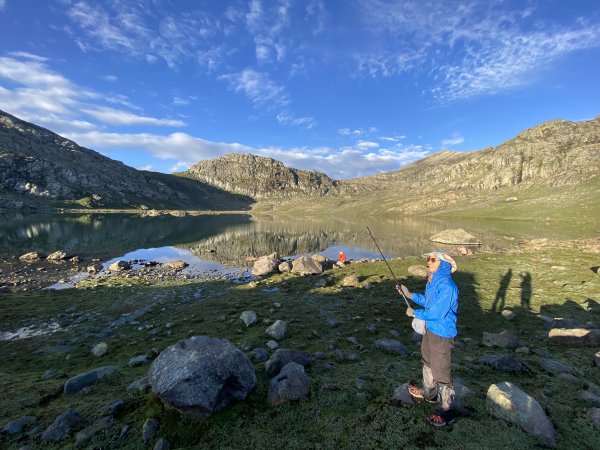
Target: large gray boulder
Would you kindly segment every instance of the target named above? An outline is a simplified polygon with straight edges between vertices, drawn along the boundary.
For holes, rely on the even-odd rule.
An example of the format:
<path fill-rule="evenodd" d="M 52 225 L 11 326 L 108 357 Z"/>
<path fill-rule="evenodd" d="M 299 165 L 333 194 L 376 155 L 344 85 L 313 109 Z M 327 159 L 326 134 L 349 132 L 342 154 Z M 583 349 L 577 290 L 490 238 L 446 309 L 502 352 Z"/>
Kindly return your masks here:
<path fill-rule="evenodd" d="M 282 320 L 277 320 L 265 330 L 266 334 L 276 340 L 280 340 L 284 338 L 287 331 L 287 322 Z"/>
<path fill-rule="evenodd" d="M 550 443 L 555 443 L 555 433 L 554 426 L 545 413 L 538 401 L 521 390 L 515 385 L 509 382 L 502 382 L 497 384 L 492 384 L 487 391 L 486 400 L 486 407 L 492 416 L 514 423 L 522 427 L 524 431 L 543 438 Z"/>
<path fill-rule="evenodd" d="M 253 265 L 252 271 L 252 275 L 257 276 L 264 276 L 270 274 L 274 272 L 278 269 L 279 261 L 279 257 L 277 253 L 273 253 L 269 255 L 262 256 L 255 261 Z"/>
<path fill-rule="evenodd" d="M 294 362 L 290 362 L 284 366 L 279 374 L 270 381 L 268 394 L 269 402 L 274 406 L 294 400 L 298 400 L 305 397 L 309 393 L 310 385 L 310 379 L 306 374 L 303 366 Z"/>
<path fill-rule="evenodd" d="M 322 274 L 323 270 L 322 264 L 318 262 L 311 258 L 304 256 L 299 257 L 292 262 L 292 267 L 291 272 L 295 273 L 306 274 Z"/>
<path fill-rule="evenodd" d="M 313 364 L 315 360 L 313 356 L 309 352 L 291 349 L 278 349 L 265 364 L 265 370 L 268 376 L 273 376 L 281 371 L 283 367 L 290 362 L 294 362 L 303 366 L 304 367 Z"/>
<path fill-rule="evenodd" d="M 148 382 L 153 392 L 167 405 L 191 417 L 206 417 L 227 407 L 231 402 L 245 399 L 256 383 L 256 375 L 252 364 L 243 352 L 226 340 L 202 336 L 194 336 L 167 347 L 153 362 L 148 373 Z"/>
<path fill-rule="evenodd" d="M 461 228 L 457 229 L 450 229 L 444 230 L 430 237 L 429 241 L 440 243 L 450 244 L 457 245 L 478 245 L 482 242 Z"/>
<path fill-rule="evenodd" d="M 72 409 L 68 409 L 58 416 L 52 424 L 45 430 L 41 436 L 41 441 L 48 441 L 57 442 L 65 439 L 72 428 L 79 424 L 81 418 L 78 412 Z"/>
<path fill-rule="evenodd" d="M 519 340 L 514 334 L 507 330 L 503 330 L 502 332 L 498 333 L 490 333 L 484 332 L 482 340 L 483 345 L 487 347 L 497 347 L 511 349 L 513 350 L 521 346 L 521 344 Z"/>

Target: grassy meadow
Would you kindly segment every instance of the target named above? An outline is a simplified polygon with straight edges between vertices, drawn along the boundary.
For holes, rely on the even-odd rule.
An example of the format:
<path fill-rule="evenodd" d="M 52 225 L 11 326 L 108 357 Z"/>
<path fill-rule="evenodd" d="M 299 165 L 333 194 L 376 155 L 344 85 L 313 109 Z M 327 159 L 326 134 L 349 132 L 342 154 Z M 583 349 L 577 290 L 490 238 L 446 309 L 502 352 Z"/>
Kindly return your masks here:
<path fill-rule="evenodd" d="M 167 438 L 173 449 L 239 449 L 248 448 L 289 449 L 490 448 L 534 448 L 544 443 L 511 424 L 487 414 L 484 395 L 492 382 L 511 381 L 538 400 L 546 410 L 557 431 L 557 448 L 600 448 L 600 433 L 586 413 L 590 405 L 579 398 L 583 386 L 598 391 L 600 370 L 592 361 L 597 348 L 548 345 L 547 332 L 539 315 L 570 318 L 582 323 L 600 323 L 600 276 L 592 269 L 600 264 L 597 254 L 587 254 L 575 248 L 538 250 L 507 253 L 482 253 L 457 258 L 459 270 L 454 276 L 460 290 L 459 334 L 453 356 L 453 376 L 474 392 L 464 400 L 465 412 L 450 430 L 433 430 L 423 420 L 432 406 L 403 407 L 389 404 L 395 388 L 412 378 L 420 379 L 419 344 L 412 340 L 412 329 L 384 262 L 356 263 L 315 276 L 279 274 L 246 285 L 216 280 L 197 283 L 158 283 L 132 278 L 84 281 L 78 288 L 61 291 L 30 291 L 1 295 L 0 332 L 48 322 L 58 322 L 64 329 L 53 334 L 12 341 L 0 341 L 0 426 L 24 415 L 34 415 L 44 427 L 68 407 L 78 410 L 83 420 L 65 441 L 52 445 L 28 436 L 31 426 L 18 438 L 0 436 L 0 448 L 17 449 L 28 443 L 34 448 L 75 448 L 74 433 L 102 418 L 107 404 L 121 398 L 126 404 L 109 429 L 99 433 L 84 448 L 152 448 L 159 437 Z M 279 347 L 326 352 L 326 358 L 305 369 L 311 380 L 311 392 L 306 399 L 273 407 L 267 401 L 268 380 L 262 363 L 255 363 L 258 382 L 250 397 L 203 421 L 192 420 L 164 407 L 150 392 L 127 391 L 126 386 L 146 375 L 149 366 L 127 367 L 129 357 L 156 352 L 192 334 L 224 338 L 239 346 L 246 340 L 254 347 L 266 347 L 268 323 L 278 319 L 288 321 L 288 333 Z M 510 329 L 533 353 L 516 356 L 527 364 L 531 372 L 519 374 L 500 372 L 477 362 L 479 355 L 511 353 L 481 346 L 482 332 L 498 332 Z M 65 380 L 75 375 L 104 365 L 117 365 L 120 372 L 94 383 L 91 388 L 66 397 L 62 392 Z M 572 367 L 581 384 L 570 384 L 544 371 L 538 362 L 540 355 L 548 355 Z M 424 263 L 420 258 L 390 260 L 393 269 L 412 290 L 423 291 L 425 279 L 408 275 L 408 266 Z M 399 339 L 409 350 L 409 356 L 401 357 L 374 347 L 375 339 Z M 142 424 L 152 416 L 161 421 L 160 431 L 147 444 L 142 442 Z M 109 323 L 135 311 L 142 313 L 134 323 L 110 328 Z M 239 317 L 243 310 L 256 311 L 260 321 L 247 329 Z M 101 340 L 108 344 L 108 352 L 100 358 L 92 355 L 91 348 Z M 342 287 L 342 280 L 351 273 L 359 277 L 361 287 Z M 333 347 L 358 357 L 356 361 L 335 359 Z M 518 316 L 509 322 L 499 312 L 511 307 Z M 42 373 L 52 369 L 59 375 L 43 380 Z M 119 437 L 124 426 L 132 427 L 126 437 Z M 359 345 L 346 340 L 353 336 Z M 375 332 L 367 328 L 374 323 Z"/>

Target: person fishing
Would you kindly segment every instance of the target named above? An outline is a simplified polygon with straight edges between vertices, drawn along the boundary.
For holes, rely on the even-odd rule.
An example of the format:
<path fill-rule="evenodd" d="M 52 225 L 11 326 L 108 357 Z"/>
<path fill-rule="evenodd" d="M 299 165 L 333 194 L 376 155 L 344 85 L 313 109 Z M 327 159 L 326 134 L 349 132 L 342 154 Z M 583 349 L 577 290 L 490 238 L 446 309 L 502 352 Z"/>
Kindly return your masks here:
<path fill-rule="evenodd" d="M 426 254 L 428 271 L 426 288 L 424 294 L 410 292 L 405 285 L 396 286 L 399 293 L 424 308 L 414 309 L 408 305 L 406 312 L 407 316 L 425 321 L 425 333 L 422 339 L 421 348 L 423 387 L 419 387 L 415 381 L 410 380 L 408 390 L 413 399 L 420 401 L 426 400 L 432 403 L 440 403 L 440 407 L 435 409 L 432 414 L 425 419 L 433 427 L 444 427 L 453 423 L 456 416 L 454 401 L 455 393 L 452 382 L 451 371 L 451 353 L 454 346 L 454 339 L 457 334 L 458 289 L 451 275 L 458 268 L 452 257 L 442 250 L 436 250 Z"/>

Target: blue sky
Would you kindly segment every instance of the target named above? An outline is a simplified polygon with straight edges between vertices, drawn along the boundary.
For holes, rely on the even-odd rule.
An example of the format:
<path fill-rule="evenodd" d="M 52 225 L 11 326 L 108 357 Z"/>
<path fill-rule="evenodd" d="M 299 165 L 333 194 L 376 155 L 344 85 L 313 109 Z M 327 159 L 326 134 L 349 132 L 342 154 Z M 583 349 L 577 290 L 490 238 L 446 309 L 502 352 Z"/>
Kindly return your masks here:
<path fill-rule="evenodd" d="M 297 168 L 318 170 L 338 179 L 369 175 L 392 170 L 441 150 L 468 151 L 499 145 L 525 129 L 550 119 L 589 120 L 600 114 L 600 3 L 596 0 L 467 0 L 407 1 L 375 0 L 247 0 L 239 1 L 145 0 L 0 0 L 0 109 L 47 128 L 135 168 L 166 172 L 183 170 L 199 160 L 215 158 L 231 152 L 269 156 Z"/>

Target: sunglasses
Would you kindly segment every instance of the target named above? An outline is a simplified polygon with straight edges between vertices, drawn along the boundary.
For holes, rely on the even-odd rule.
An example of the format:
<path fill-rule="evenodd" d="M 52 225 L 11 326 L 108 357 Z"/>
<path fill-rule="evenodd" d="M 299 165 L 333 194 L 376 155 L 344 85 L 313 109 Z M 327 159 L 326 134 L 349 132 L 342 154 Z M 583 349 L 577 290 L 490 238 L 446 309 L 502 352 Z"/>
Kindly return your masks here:
<path fill-rule="evenodd" d="M 437 258 L 435 257 L 428 257 L 427 260 L 427 262 L 434 263 L 436 262 Z"/>

